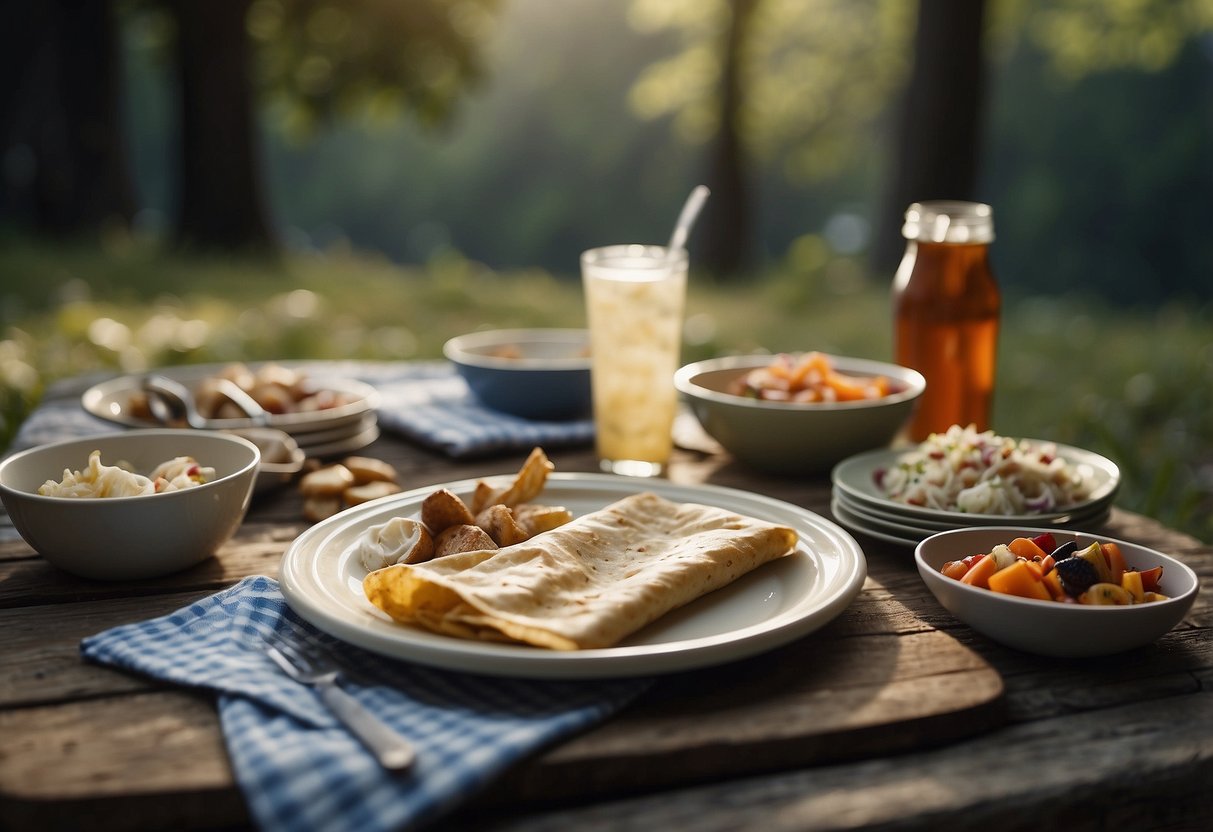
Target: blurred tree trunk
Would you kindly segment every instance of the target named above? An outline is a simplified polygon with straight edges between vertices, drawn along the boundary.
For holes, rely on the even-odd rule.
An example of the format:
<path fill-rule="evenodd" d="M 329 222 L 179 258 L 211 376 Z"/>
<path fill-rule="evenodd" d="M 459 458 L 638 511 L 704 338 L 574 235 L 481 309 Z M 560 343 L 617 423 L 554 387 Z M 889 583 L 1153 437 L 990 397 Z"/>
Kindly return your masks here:
<path fill-rule="evenodd" d="M 891 179 L 878 214 L 872 253 L 873 274 L 893 274 L 905 248 L 900 229 L 906 207 L 912 202 L 933 199 L 974 200 L 980 159 L 981 122 L 984 110 L 985 65 L 982 39 L 986 0 L 920 0 L 912 69 L 895 133 Z"/>
<path fill-rule="evenodd" d="M 136 207 L 126 155 L 119 104 L 122 80 L 118 28 L 110 0 L 44 0 L 36 3 L 6 2 L 0 24 L 0 68 L 6 81 L 0 89 L 0 148 L 3 154 L 4 194 L 0 214 L 46 233 L 65 235 L 96 231 L 111 225 L 128 225 Z"/>
<path fill-rule="evenodd" d="M 178 244 L 211 249 L 271 249 L 274 245 L 261 184 L 254 115 L 250 51 L 245 22 L 251 0 L 169 0 L 177 22 L 177 58 L 180 87 L 181 129 L 179 200 L 176 234 Z"/>
<path fill-rule="evenodd" d="M 744 150 L 741 137 L 741 106 L 743 97 L 740 74 L 741 54 L 751 18 L 759 0 L 731 0 L 732 14 L 723 45 L 720 100 L 720 127 L 709 154 L 706 183 L 712 192 L 701 221 L 702 233 L 696 261 L 706 269 L 722 277 L 734 277 L 740 274 L 747 261 L 752 244 L 753 228 L 751 204 L 746 185 Z"/>

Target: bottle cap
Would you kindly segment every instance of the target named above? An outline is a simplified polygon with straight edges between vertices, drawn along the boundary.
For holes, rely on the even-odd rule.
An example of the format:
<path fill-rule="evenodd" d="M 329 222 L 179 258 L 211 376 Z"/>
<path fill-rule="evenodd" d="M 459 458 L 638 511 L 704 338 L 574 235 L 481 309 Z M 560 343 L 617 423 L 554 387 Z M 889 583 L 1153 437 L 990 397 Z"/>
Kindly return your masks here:
<path fill-rule="evenodd" d="M 986 204 L 973 202 L 940 200 L 917 202 L 910 205 L 906 212 L 902 233 L 906 239 L 926 242 L 972 244 L 988 244 L 994 240 L 992 209 Z"/>

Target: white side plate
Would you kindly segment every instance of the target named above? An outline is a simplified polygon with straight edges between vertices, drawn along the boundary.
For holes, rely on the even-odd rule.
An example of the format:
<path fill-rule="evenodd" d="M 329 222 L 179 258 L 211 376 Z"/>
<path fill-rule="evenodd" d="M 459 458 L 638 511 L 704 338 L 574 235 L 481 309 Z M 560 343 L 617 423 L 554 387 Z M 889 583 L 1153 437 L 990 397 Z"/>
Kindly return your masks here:
<path fill-rule="evenodd" d="M 855 505 L 864 505 L 915 520 L 922 519 L 948 523 L 956 527 L 979 525 L 1037 525 L 1068 521 L 1071 515 L 1086 515 L 1110 505 L 1119 487 L 1120 477 L 1119 469 L 1111 460 L 1089 451 L 1052 442 L 1056 448 L 1058 456 L 1077 468 L 1082 475 L 1094 482 L 1091 494 L 1086 500 L 1061 510 L 1036 514 L 1006 515 L 974 514 L 933 509 L 910 505 L 889 499 L 875 483 L 875 474 L 878 470 L 892 468 L 907 451 L 903 449 L 890 449 L 868 452 L 851 457 L 835 466 L 831 475 L 834 488 L 845 493 Z M 1041 440 L 1027 440 L 1036 445 L 1047 444 Z"/>

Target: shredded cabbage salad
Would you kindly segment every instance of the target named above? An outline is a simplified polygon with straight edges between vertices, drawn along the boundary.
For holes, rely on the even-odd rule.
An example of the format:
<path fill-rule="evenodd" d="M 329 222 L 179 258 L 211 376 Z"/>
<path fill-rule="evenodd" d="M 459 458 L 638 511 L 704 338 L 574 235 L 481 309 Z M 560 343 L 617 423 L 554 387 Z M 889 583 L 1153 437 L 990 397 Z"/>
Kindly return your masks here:
<path fill-rule="evenodd" d="M 111 466 L 102 464 L 99 451 L 95 450 L 90 453 L 87 466 L 81 471 L 64 470 L 62 481 L 47 480 L 37 491 L 41 496 L 103 498 L 147 495 L 179 490 L 202 484 L 215 478 L 215 469 L 201 466 L 191 457 L 178 457 L 158 465 L 148 477 L 132 472 L 121 464 Z"/>
<path fill-rule="evenodd" d="M 979 432 L 971 425 L 965 428 L 955 425 L 943 433 L 932 434 L 915 449 L 900 457 L 895 466 L 875 472 L 876 485 L 891 499 L 904 504 L 939 510 L 976 514 L 1013 515 L 1044 513 L 1074 505 L 1089 496 L 1091 486 L 1076 468 L 1058 456 L 1054 443 L 1035 443 L 998 436 L 991 431 Z"/>

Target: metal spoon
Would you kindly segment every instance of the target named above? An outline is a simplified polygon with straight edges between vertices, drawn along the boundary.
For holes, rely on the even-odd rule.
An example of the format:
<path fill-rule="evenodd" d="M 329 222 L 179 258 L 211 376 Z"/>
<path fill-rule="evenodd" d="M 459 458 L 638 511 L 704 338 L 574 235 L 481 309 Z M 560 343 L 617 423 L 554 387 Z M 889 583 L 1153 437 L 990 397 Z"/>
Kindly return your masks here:
<path fill-rule="evenodd" d="M 231 419 L 216 420 L 207 418 L 200 413 L 192 393 L 188 388 L 174 380 L 161 375 L 149 375 L 142 379 L 142 388 L 148 395 L 148 404 L 153 417 L 165 424 L 178 423 L 183 420 L 192 428 L 205 429 L 230 426 Z M 214 389 L 242 410 L 253 425 L 264 426 L 268 424 L 269 414 L 247 393 L 232 381 L 225 379 L 214 379 Z"/>

